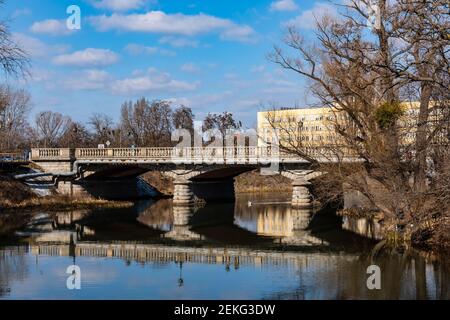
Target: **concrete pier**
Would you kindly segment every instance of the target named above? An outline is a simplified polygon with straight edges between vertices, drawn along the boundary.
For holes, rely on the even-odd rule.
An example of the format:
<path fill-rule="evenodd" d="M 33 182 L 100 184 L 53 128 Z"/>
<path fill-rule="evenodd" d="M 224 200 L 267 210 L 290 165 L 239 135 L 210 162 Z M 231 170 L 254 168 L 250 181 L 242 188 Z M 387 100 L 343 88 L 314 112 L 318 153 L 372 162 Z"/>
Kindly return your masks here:
<path fill-rule="evenodd" d="M 195 202 L 194 197 L 193 187 L 193 183 L 191 181 L 184 179 L 175 179 L 173 183 L 174 183 L 174 193 L 173 202 L 174 206 L 193 206 Z"/>
<path fill-rule="evenodd" d="M 310 207 L 312 204 L 312 199 L 311 194 L 309 190 L 310 182 L 304 179 L 299 178 L 299 179 L 294 180 L 292 183 L 293 188 L 292 193 L 292 206 L 295 207 Z"/>

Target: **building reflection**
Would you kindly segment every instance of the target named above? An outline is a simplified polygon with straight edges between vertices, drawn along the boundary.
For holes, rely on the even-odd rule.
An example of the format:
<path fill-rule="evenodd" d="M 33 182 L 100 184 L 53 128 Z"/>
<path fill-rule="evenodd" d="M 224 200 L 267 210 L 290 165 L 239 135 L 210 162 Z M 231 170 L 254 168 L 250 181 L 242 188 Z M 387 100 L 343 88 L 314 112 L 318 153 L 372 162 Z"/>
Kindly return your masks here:
<path fill-rule="evenodd" d="M 314 215 L 312 208 L 293 208 L 290 204 L 275 202 L 271 203 L 266 201 L 262 203 L 256 202 L 241 202 L 236 202 L 235 213 L 235 223 L 240 226 L 250 231 L 262 236 L 271 237 L 278 239 L 280 243 L 292 245 L 328 245 L 327 242 L 312 235 L 309 225 Z"/>

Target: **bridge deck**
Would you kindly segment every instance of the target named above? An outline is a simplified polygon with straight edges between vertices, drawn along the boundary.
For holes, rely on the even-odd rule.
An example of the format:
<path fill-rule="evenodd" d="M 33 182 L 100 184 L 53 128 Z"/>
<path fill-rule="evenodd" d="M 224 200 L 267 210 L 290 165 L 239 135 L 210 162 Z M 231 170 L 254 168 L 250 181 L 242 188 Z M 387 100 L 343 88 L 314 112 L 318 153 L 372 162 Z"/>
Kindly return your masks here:
<path fill-rule="evenodd" d="M 222 147 L 188 148 L 176 148 L 169 147 L 165 148 L 108 148 L 100 149 L 92 148 L 60 149 L 52 149 L 46 148 L 32 149 L 31 156 L 31 161 L 77 161 L 98 163 L 109 162 L 128 162 L 133 163 L 137 162 L 154 163 L 225 163 L 248 164 L 269 164 L 274 162 L 287 163 L 307 163 L 308 161 L 301 157 L 295 154 L 281 151 L 277 148 L 259 147 Z M 335 156 L 331 155 L 330 149 L 320 148 L 305 148 L 304 151 L 312 157 L 319 158 L 325 162 L 335 162 Z"/>

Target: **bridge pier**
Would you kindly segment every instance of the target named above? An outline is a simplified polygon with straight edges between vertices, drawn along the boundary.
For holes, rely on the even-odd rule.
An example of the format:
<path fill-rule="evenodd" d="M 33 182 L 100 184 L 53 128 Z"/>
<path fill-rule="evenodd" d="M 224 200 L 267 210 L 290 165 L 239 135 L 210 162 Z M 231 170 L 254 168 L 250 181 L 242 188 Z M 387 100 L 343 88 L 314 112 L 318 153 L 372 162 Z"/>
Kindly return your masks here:
<path fill-rule="evenodd" d="M 193 182 L 186 179 L 180 179 L 180 178 L 174 180 L 174 193 L 173 202 L 174 206 L 191 206 L 195 204 L 193 188 Z"/>
<path fill-rule="evenodd" d="M 174 220 L 173 225 L 176 226 L 185 226 L 189 224 L 189 221 L 192 216 L 193 215 L 195 210 L 193 206 L 187 206 L 185 207 L 179 206 L 173 208 L 173 212 Z"/>
<path fill-rule="evenodd" d="M 293 220 L 293 230 L 296 231 L 302 231 L 307 229 L 311 220 L 312 214 L 312 209 L 307 207 L 301 208 L 302 207 L 298 207 L 296 208 L 292 208 L 291 213 Z"/>
<path fill-rule="evenodd" d="M 195 210 L 193 206 L 173 206 L 173 212 L 174 218 L 173 227 L 171 231 L 164 234 L 164 238 L 181 241 L 196 240 L 201 240 L 202 236 L 190 230 L 190 224 L 189 226 L 190 219 L 194 214 Z"/>
<path fill-rule="evenodd" d="M 292 201 L 291 203 L 293 207 L 310 207 L 312 204 L 312 199 L 311 194 L 308 187 L 312 184 L 304 178 L 298 178 L 292 182 L 293 189 L 292 192 Z"/>

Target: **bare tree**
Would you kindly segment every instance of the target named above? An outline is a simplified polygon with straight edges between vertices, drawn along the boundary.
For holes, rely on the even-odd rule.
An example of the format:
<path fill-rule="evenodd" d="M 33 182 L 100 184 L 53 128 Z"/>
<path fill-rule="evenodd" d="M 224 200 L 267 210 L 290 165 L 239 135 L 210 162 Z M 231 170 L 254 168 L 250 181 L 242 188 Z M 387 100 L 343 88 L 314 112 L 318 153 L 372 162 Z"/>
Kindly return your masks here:
<path fill-rule="evenodd" d="M 195 132 L 194 125 L 194 115 L 191 108 L 182 105 L 173 112 L 172 119 L 173 129 L 183 129 L 188 131 L 190 135 L 191 139 L 190 143 L 191 147 L 194 147 L 195 141 L 194 135 L 199 135 L 199 133 Z M 198 141 L 202 141 L 201 140 L 200 136 Z"/>
<path fill-rule="evenodd" d="M 21 76 L 27 75 L 28 71 L 29 63 L 27 54 L 18 44 L 13 41 L 8 25 L 5 21 L 0 21 L 0 64 L 2 68 L 6 75 L 10 75 Z M 4 4 L 4 0 L 0 0 L 0 7 Z"/>
<path fill-rule="evenodd" d="M 239 129 L 242 127 L 242 123 L 235 120 L 232 113 L 226 111 L 220 114 L 213 114 L 209 113 L 204 120 L 203 125 L 203 130 L 215 130 L 219 132 L 223 140 L 223 146 L 227 142 L 225 141 L 228 130 Z"/>
<path fill-rule="evenodd" d="M 64 148 L 87 148 L 93 146 L 93 136 L 86 128 L 83 124 L 75 122 L 70 121 L 66 127 L 65 131 L 60 138 L 58 142 L 58 146 Z"/>
<path fill-rule="evenodd" d="M 340 161 L 333 167 L 321 168 L 329 172 L 327 179 L 343 184 L 361 192 L 377 207 L 384 212 L 386 221 L 395 226 L 411 226 L 411 221 L 416 229 L 430 202 L 430 172 L 428 161 L 435 145 L 431 143 L 444 134 L 446 117 L 432 119 L 431 114 L 437 110 L 449 110 L 449 70 L 450 21 L 448 17 L 448 1 L 442 0 L 425 1 L 351 0 L 340 6 L 340 18 L 325 17 L 316 23 L 317 41 L 309 44 L 295 27 L 289 27 L 284 40 L 285 48 L 276 47 L 269 59 L 284 68 L 292 71 L 309 80 L 311 92 L 317 97 L 322 105 L 329 108 L 333 114 L 333 126 L 337 136 L 336 143 L 328 144 L 338 160 L 341 147 L 364 162 L 350 164 Z M 410 123 L 404 101 L 419 101 L 417 120 Z M 378 8 L 377 22 L 374 28 L 369 29 L 367 21 L 371 18 L 368 9 L 375 4 Z M 284 146 L 297 154 L 307 155 L 304 144 L 297 142 Z M 412 133 L 414 137 L 411 143 L 407 135 Z"/>
<path fill-rule="evenodd" d="M 0 86 L 0 149 L 6 150 L 15 149 L 23 145 L 25 141 L 25 133 L 28 125 L 27 121 L 27 117 L 31 108 L 30 105 L 30 96 L 25 90 L 15 90 L 8 86 Z"/>
<path fill-rule="evenodd" d="M 122 104 L 121 115 L 121 129 L 125 132 L 127 132 L 134 145 L 139 146 L 147 146 L 162 147 L 171 145 L 172 117 L 172 111 L 168 102 L 164 101 L 154 101 L 150 103 L 147 99 L 141 98 L 135 103 L 129 102 Z"/>
<path fill-rule="evenodd" d="M 93 143 L 97 145 L 99 144 L 103 144 L 110 140 L 115 135 L 113 134 L 114 128 L 114 123 L 111 117 L 107 115 L 98 113 L 94 113 L 89 119 L 88 123 L 93 130 Z"/>
<path fill-rule="evenodd" d="M 131 101 L 123 103 L 121 110 L 121 127 L 130 132 L 130 139 L 132 143 L 136 146 L 145 146 L 145 127 L 146 115 L 148 111 L 149 105 L 148 101 L 143 98 L 134 103 L 134 105 Z"/>
<path fill-rule="evenodd" d="M 194 127 L 194 116 L 192 110 L 192 109 L 182 105 L 173 112 L 173 117 L 172 121 L 173 123 L 173 127 L 177 129 L 185 129 L 191 131 L 193 131 Z"/>
<path fill-rule="evenodd" d="M 40 113 L 36 115 L 34 128 L 33 129 L 33 136 L 35 143 L 42 147 L 47 148 L 58 147 L 61 139 L 66 132 L 68 132 L 72 122 L 69 117 L 64 116 L 59 113 L 50 111 L 46 111 Z"/>
<path fill-rule="evenodd" d="M 148 111 L 147 118 L 145 129 L 146 133 L 146 145 L 165 147 L 171 146 L 171 133 L 173 129 L 172 125 L 172 121 L 173 113 L 170 106 L 169 102 L 163 101 L 153 101 Z"/>

